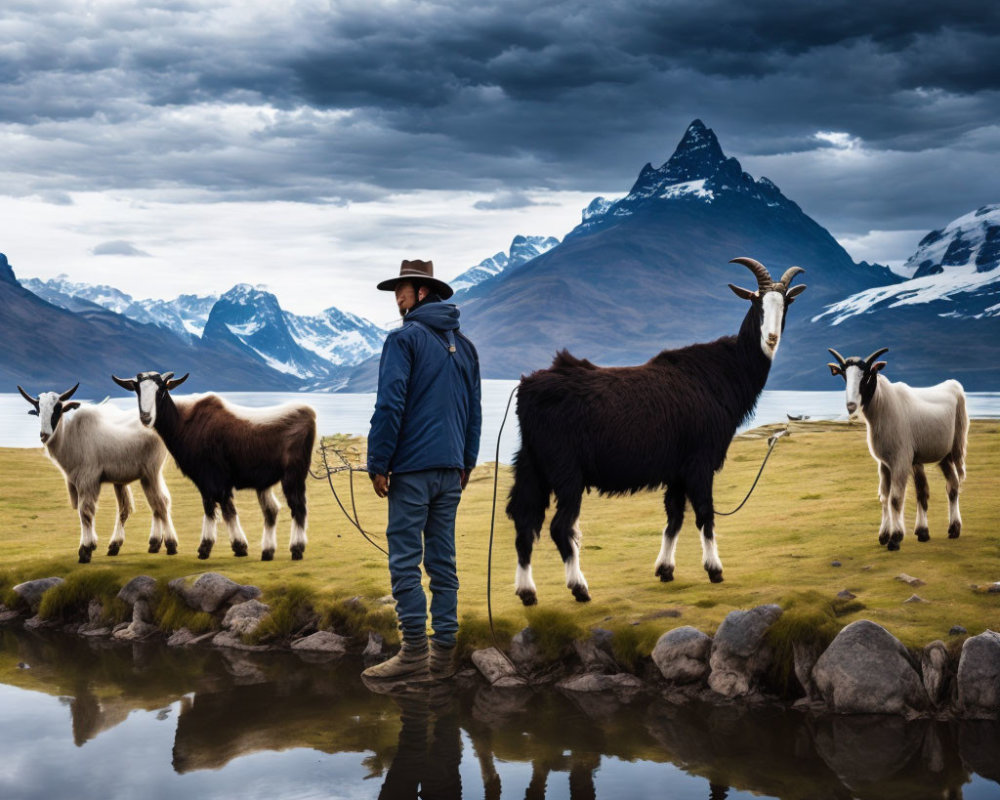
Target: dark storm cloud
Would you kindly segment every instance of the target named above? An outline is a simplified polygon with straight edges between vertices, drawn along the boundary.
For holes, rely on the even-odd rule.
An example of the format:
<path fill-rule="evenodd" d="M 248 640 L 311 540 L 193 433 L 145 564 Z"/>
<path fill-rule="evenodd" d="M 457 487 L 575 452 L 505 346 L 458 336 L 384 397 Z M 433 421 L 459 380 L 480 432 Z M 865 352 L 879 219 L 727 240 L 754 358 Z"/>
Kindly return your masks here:
<path fill-rule="evenodd" d="M 534 189 L 625 190 L 644 161 L 664 162 L 694 116 L 715 129 L 726 151 L 750 164 L 784 153 L 795 191 L 772 175 L 793 199 L 829 214 L 822 223 L 893 225 L 914 222 L 893 187 L 902 182 L 922 196 L 928 226 L 996 197 L 983 163 L 999 154 L 994 120 L 1000 119 L 1000 5 L 980 2 L 738 2 L 734 0 L 651 0 L 609 4 L 513 2 L 479 5 L 461 2 L 297 4 L 282 11 L 235 4 L 230 12 L 197 2 L 159 2 L 155 8 L 102 8 L 61 0 L 45 7 L 14 3 L 6 29 L 20 45 L 0 50 L 0 123 L 31 140 L 11 148 L 6 171 L 29 176 L 33 191 L 66 191 L 87 188 L 184 188 L 222 199 L 285 199 L 312 202 L 364 201 L 392 191 L 464 188 L 512 198 Z M 867 151 L 921 153 L 920 177 L 904 173 L 916 163 L 892 158 L 865 171 L 830 176 L 820 162 L 794 157 L 826 147 L 814 134 L 837 130 L 862 140 Z M 930 176 L 946 175 L 949 163 L 971 181 L 930 184 Z M 863 195 L 869 199 L 860 215 L 845 212 Z M 270 108 L 264 119 L 232 110 Z"/>

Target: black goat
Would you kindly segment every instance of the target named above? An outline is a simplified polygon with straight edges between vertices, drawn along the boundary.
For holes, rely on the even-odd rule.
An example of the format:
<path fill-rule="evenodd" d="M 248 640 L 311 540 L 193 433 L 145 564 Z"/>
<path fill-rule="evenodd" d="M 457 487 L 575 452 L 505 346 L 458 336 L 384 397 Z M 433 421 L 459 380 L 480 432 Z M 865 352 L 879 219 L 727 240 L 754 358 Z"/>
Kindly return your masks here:
<path fill-rule="evenodd" d="M 591 600 L 579 563 L 581 533 L 578 522 L 583 491 L 594 487 L 602 494 L 625 494 L 664 486 L 667 521 L 654 572 L 663 582 L 673 580 L 675 540 L 683 522 L 685 498 L 690 499 L 702 537 L 704 566 L 712 582 L 722 582 L 722 567 L 714 538 L 713 477 L 722 465 L 737 427 L 750 416 L 764 387 L 784 326 L 786 308 L 806 286 L 788 287 L 793 277 L 804 270 L 791 266 L 776 283 L 763 265 L 749 258 L 733 259 L 753 271 L 759 283 L 755 292 L 729 284 L 734 293 L 752 303 L 737 335 L 675 350 L 665 350 L 640 367 L 603 368 L 560 351 L 550 368 L 534 372 L 520 381 L 517 406 L 522 445 L 515 458 L 514 481 L 506 511 L 515 524 L 518 559 L 515 589 L 525 606 L 538 602 L 530 566 L 533 544 L 540 534 L 551 493 L 555 492 L 557 508 L 551 523 L 551 535 L 565 564 L 567 585 L 579 602 Z"/>

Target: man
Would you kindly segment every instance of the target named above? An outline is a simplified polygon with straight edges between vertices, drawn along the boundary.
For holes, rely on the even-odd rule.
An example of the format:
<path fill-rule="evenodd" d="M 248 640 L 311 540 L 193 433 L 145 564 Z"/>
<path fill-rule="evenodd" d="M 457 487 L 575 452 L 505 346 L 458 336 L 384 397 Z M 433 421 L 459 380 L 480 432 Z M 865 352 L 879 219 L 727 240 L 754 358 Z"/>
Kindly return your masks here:
<path fill-rule="evenodd" d="M 364 677 L 376 679 L 444 679 L 455 673 L 453 652 L 458 628 L 457 607 L 458 582 L 455 558 L 455 520 L 458 503 L 477 459 L 481 425 L 481 395 L 478 356 L 473 344 L 459 331 L 459 311 L 454 304 L 444 303 L 454 292 L 446 283 L 434 278 L 432 261 L 403 261 L 398 277 L 379 282 L 378 290 L 393 291 L 404 325 L 387 336 L 380 361 L 378 392 L 368 440 L 368 470 L 377 496 L 389 498 L 387 538 L 391 584 L 403 640 L 400 652 L 389 660 L 364 671 Z M 430 578 L 432 638 L 428 649 L 426 597 L 421 584 L 420 558 Z"/>

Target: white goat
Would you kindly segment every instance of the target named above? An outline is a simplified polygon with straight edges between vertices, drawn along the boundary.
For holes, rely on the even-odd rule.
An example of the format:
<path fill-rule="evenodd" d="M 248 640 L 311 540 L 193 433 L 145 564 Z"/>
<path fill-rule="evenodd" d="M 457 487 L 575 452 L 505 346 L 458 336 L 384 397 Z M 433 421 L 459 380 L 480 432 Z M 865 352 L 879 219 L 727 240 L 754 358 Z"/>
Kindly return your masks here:
<path fill-rule="evenodd" d="M 923 465 L 937 462 L 947 481 L 949 504 L 949 538 L 959 538 L 962 524 L 958 501 L 961 484 L 965 477 L 965 462 L 968 426 L 964 389 L 957 380 L 948 380 L 931 387 L 915 388 L 901 382 L 893 382 L 878 374 L 887 364 L 876 359 L 889 349 L 882 348 L 865 359 L 854 357 L 845 359 L 833 349 L 828 349 L 838 362 L 828 364 L 833 375 L 842 375 L 846 383 L 846 404 L 849 413 L 854 414 L 859 408 L 866 422 L 869 450 L 879 465 L 879 498 L 882 505 L 882 517 L 878 540 L 890 550 L 898 550 L 904 535 L 903 512 L 908 474 L 913 473 L 918 506 L 914 533 L 919 542 L 930 539 L 927 523 L 929 488 Z"/>
<path fill-rule="evenodd" d="M 81 526 L 79 562 L 88 564 L 99 540 L 93 523 L 102 483 L 113 483 L 118 507 L 118 515 L 108 549 L 108 556 L 117 555 L 125 537 L 124 525 L 133 510 L 132 495 L 128 484 L 139 479 L 153 515 L 148 552 L 157 553 L 165 538 L 167 554 L 174 555 L 177 551 L 177 535 L 170 517 L 171 498 L 162 476 L 162 468 L 168 451 L 155 432 L 147 429 L 134 415 L 110 405 L 91 405 L 69 400 L 80 383 L 64 393 L 43 392 L 36 399 L 18 385 L 19 392 L 34 407 L 29 413 L 40 417 L 40 437 L 48 456 L 60 469 L 64 475 L 72 507 L 78 510 Z M 72 416 L 65 415 L 76 408 Z"/>

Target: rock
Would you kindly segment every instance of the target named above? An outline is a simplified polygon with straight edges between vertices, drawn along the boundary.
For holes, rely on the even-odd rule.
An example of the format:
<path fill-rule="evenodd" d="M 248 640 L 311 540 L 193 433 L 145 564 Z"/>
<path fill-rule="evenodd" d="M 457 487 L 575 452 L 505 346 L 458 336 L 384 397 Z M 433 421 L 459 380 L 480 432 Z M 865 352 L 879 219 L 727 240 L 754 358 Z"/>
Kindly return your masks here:
<path fill-rule="evenodd" d="M 27 604 L 32 614 L 37 614 L 44 593 L 53 587 L 63 583 L 65 579 L 58 577 L 45 578 L 28 581 L 14 586 L 13 591 L 21 600 Z"/>
<path fill-rule="evenodd" d="M 56 622 L 45 620 L 39 616 L 35 615 L 24 621 L 24 627 L 28 629 L 38 629 L 55 627 Z"/>
<path fill-rule="evenodd" d="M 130 606 L 133 606 L 140 599 L 148 602 L 155 597 L 157 586 L 157 581 L 152 577 L 145 575 L 141 575 L 134 578 L 125 585 L 118 593 L 118 598 Z"/>
<path fill-rule="evenodd" d="M 374 631 L 369 631 L 368 641 L 362 656 L 366 663 L 380 659 L 384 649 L 384 639 L 380 634 Z"/>
<path fill-rule="evenodd" d="M 942 641 L 938 640 L 925 646 L 921 658 L 921 674 L 924 687 L 931 702 L 936 706 L 941 704 L 950 675 L 948 650 Z"/>
<path fill-rule="evenodd" d="M 490 687 L 512 689 L 520 689 L 528 686 L 527 680 L 521 677 L 515 676 L 505 676 L 492 683 Z"/>
<path fill-rule="evenodd" d="M 958 668 L 957 679 L 958 703 L 967 716 L 982 719 L 997 718 L 1000 714 L 1000 635 L 990 629 L 981 634 L 967 639 L 963 645 Z"/>
<path fill-rule="evenodd" d="M 836 596 L 841 599 L 855 599 L 856 595 L 846 589 L 839 592 Z"/>
<path fill-rule="evenodd" d="M 123 628 L 117 626 L 113 634 L 113 638 L 126 641 L 133 641 L 146 638 L 159 632 L 159 629 L 154 625 L 149 624 L 140 620 L 141 621 L 134 621 Z"/>
<path fill-rule="evenodd" d="M 772 652 L 765 642 L 766 630 L 783 614 L 779 605 L 771 604 L 757 607 L 748 611 L 733 611 L 728 614 L 717 631 L 713 641 L 710 659 L 709 687 L 717 693 L 730 698 L 746 695 L 756 688 L 759 679 L 771 664 Z"/>
<path fill-rule="evenodd" d="M 132 622 L 154 623 L 154 616 L 148 600 L 140 598 L 136 600 L 132 608 Z"/>
<path fill-rule="evenodd" d="M 311 635 L 293 642 L 291 646 L 293 651 L 315 652 L 340 655 L 346 653 L 349 639 L 329 631 L 319 631 Z"/>
<path fill-rule="evenodd" d="M 612 655 L 602 645 L 605 640 L 592 636 L 585 640 L 577 640 L 573 642 L 574 649 L 586 672 L 603 673 L 613 673 L 619 669 Z"/>
<path fill-rule="evenodd" d="M 955 636 L 965 634 L 968 632 L 966 628 L 960 625 L 953 625 L 949 630 L 949 636 Z"/>
<path fill-rule="evenodd" d="M 919 579 L 903 573 L 896 576 L 895 580 L 905 583 L 915 588 L 926 584 L 925 582 Z"/>
<path fill-rule="evenodd" d="M 831 562 L 830 566 L 833 567 L 841 567 L 842 563 L 837 560 L 835 560 Z"/>
<path fill-rule="evenodd" d="M 822 647 L 816 643 L 793 642 L 793 666 L 796 677 L 808 699 L 813 700 L 818 698 L 819 694 L 812 677 L 812 672 L 823 651 Z"/>
<path fill-rule="evenodd" d="M 536 633 L 528 626 L 511 639 L 510 658 L 521 672 L 530 672 L 541 666 L 542 658 L 538 647 Z"/>
<path fill-rule="evenodd" d="M 904 601 L 904 604 L 911 603 L 923 603 L 928 602 L 919 596 L 920 595 L 912 594 L 908 599 Z"/>
<path fill-rule="evenodd" d="M 504 678 L 516 677 L 518 673 L 514 665 L 494 646 L 473 652 L 471 658 L 474 665 L 491 685 L 495 685 L 500 680 Z"/>
<path fill-rule="evenodd" d="M 222 628 L 241 635 L 247 635 L 256 631 L 262 621 L 270 612 L 270 606 L 255 599 L 252 599 L 230 606 L 222 621 Z"/>
<path fill-rule="evenodd" d="M 111 633 L 111 627 L 89 627 L 85 626 L 79 631 L 80 635 L 91 637 L 98 637 L 109 636 Z"/>
<path fill-rule="evenodd" d="M 255 586 L 243 586 L 218 573 L 209 572 L 174 579 L 169 582 L 168 587 L 181 597 L 189 607 L 197 611 L 213 613 L 229 601 L 243 602 L 260 596 L 261 590 Z"/>
<path fill-rule="evenodd" d="M 908 659 L 906 648 L 884 628 L 868 620 L 858 620 L 848 625 L 841 631 L 816 663 L 811 677 L 829 708 L 838 713 L 904 714 L 927 709 L 928 697 L 920 678 Z"/>
<path fill-rule="evenodd" d="M 652 652 L 652 658 L 663 677 L 670 682 L 681 684 L 702 681 L 709 674 L 709 661 L 712 645 L 712 638 L 691 626 L 682 626 L 667 632 L 660 637 Z"/>
<path fill-rule="evenodd" d="M 17 619 L 21 616 L 20 612 L 14 609 L 5 609 L 0 612 L 0 624 L 5 624 L 13 621 Z"/>
<path fill-rule="evenodd" d="M 230 631 L 223 631 L 214 635 L 211 641 L 212 645 L 216 647 L 255 652 L 262 652 L 269 649 L 266 645 L 252 645 L 244 643 L 238 635 Z"/>
<path fill-rule="evenodd" d="M 171 647 L 176 647 L 185 646 L 191 643 L 196 637 L 188 628 L 184 627 L 176 631 L 167 639 L 166 644 Z"/>
<path fill-rule="evenodd" d="M 558 683 L 556 687 L 566 691 L 577 692 L 630 691 L 637 691 L 643 687 L 642 681 L 634 675 L 627 673 L 618 673 L 610 675 L 588 673 L 581 675 L 573 676 Z"/>

